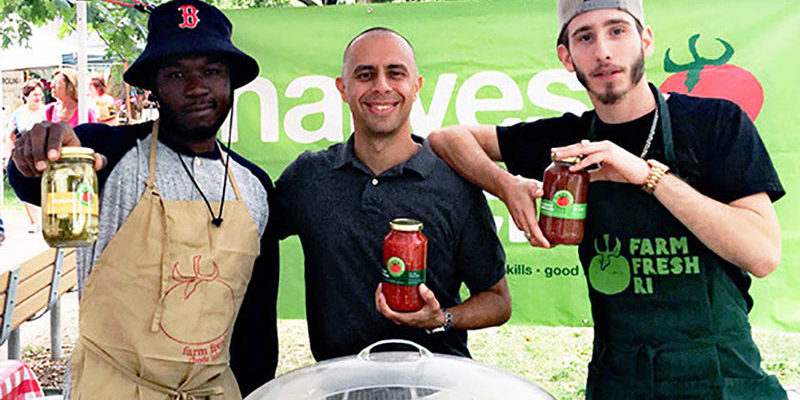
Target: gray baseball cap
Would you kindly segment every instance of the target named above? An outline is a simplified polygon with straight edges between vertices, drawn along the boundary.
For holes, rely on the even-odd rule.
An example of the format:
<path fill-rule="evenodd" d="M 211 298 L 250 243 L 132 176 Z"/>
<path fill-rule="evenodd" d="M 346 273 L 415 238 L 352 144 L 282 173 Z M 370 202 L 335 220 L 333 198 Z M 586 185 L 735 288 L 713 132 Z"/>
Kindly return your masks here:
<path fill-rule="evenodd" d="M 559 32 L 562 32 L 567 25 L 575 16 L 592 10 L 613 8 L 622 10 L 627 12 L 635 18 L 640 24 L 644 25 L 644 13 L 642 0 L 558 0 Z"/>

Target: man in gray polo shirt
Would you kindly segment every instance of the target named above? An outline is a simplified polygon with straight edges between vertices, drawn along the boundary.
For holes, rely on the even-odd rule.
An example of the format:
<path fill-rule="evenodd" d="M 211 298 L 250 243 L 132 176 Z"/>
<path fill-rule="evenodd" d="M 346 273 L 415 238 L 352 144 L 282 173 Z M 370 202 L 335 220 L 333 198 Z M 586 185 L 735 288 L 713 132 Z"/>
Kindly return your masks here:
<path fill-rule="evenodd" d="M 466 330 L 502 324 L 510 317 L 511 303 L 505 276 L 505 256 L 496 234 L 492 216 L 481 190 L 461 178 L 433 153 L 424 139 L 411 135 L 409 113 L 423 81 L 417 70 L 413 49 L 407 40 L 392 30 L 377 28 L 359 34 L 345 49 L 342 74 L 336 85 L 353 113 L 354 132 L 348 141 L 319 152 L 302 154 L 284 172 L 276 183 L 274 211 L 280 236 L 299 235 L 305 254 L 306 307 L 312 354 L 318 360 L 354 354 L 375 341 L 390 338 L 401 338 L 415 341 L 435 352 L 468 356 Z M 391 311 L 377 288 L 381 279 L 382 239 L 389 229 L 389 221 L 399 216 L 422 220 L 428 241 L 427 285 L 419 287 L 426 304 L 419 312 L 399 313 Z M 462 302 L 458 293 L 464 282 L 472 295 Z"/>

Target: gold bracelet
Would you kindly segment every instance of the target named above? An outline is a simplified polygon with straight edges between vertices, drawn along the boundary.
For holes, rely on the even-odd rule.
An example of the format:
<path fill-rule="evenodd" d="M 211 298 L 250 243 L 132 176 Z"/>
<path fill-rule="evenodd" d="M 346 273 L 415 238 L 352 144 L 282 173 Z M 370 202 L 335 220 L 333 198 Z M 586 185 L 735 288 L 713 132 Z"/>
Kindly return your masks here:
<path fill-rule="evenodd" d="M 669 167 L 656 160 L 652 159 L 645 160 L 650 168 L 647 178 L 642 186 L 642 190 L 649 194 L 653 194 L 655 190 L 657 185 L 663 177 L 669 171 Z"/>

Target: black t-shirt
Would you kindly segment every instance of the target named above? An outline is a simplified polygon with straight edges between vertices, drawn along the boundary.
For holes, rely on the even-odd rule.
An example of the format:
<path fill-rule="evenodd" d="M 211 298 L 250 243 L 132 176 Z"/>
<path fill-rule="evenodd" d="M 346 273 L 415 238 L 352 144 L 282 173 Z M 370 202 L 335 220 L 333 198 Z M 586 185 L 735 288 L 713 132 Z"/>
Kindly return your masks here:
<path fill-rule="evenodd" d="M 735 104 L 726 100 L 697 98 L 673 93 L 667 101 L 669 107 L 680 177 L 691 184 L 702 193 L 721 202 L 727 203 L 755 193 L 766 192 L 774 202 L 785 194 L 765 147 L 754 126 L 745 113 Z M 518 124 L 508 127 L 497 127 L 498 141 L 503 160 L 511 173 L 542 180 L 544 170 L 550 163 L 550 148 L 575 144 L 586 138 L 594 111 L 590 111 L 578 116 L 569 113 L 559 117 Z M 643 148 L 654 116 L 652 112 L 642 117 L 622 124 L 606 124 L 597 118 L 596 132 L 599 140 L 610 140 L 639 157 Z M 651 146 L 645 158 L 654 158 L 664 162 L 663 139 L 659 123 Z"/>
<path fill-rule="evenodd" d="M 765 147 L 752 123 L 744 112 L 735 104 L 725 100 L 699 98 L 672 93 L 668 101 L 677 165 L 670 165 L 672 171 L 700 192 L 720 202 L 727 203 L 757 193 L 766 192 L 774 202 L 785 194 Z M 497 128 L 500 151 L 509 172 L 536 179 L 542 179 L 544 169 L 550 164 L 550 149 L 577 143 L 588 138 L 589 126 L 596 112 L 590 111 L 579 116 L 568 114 L 555 118 Z M 609 140 L 637 156 L 642 153 L 653 119 L 654 111 L 635 120 L 620 124 L 606 124 L 596 118 L 596 140 Z M 751 278 L 739 268 L 727 271 L 747 301 L 748 308 L 753 305 L 748 293 Z M 665 163 L 663 137 L 659 123 L 649 150 L 644 159 L 656 159 Z"/>

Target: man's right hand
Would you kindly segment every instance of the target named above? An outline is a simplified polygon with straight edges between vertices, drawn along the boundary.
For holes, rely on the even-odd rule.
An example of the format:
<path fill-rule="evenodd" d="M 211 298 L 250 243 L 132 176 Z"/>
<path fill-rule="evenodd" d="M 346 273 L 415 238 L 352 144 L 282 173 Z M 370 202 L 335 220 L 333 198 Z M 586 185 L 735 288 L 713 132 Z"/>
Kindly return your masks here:
<path fill-rule="evenodd" d="M 536 210 L 535 199 L 543 196 L 543 192 L 541 182 L 531 179 L 524 178 L 519 176 L 509 176 L 509 179 L 502 183 L 499 196 L 506 206 L 516 226 L 525 233 L 525 235 L 531 245 L 539 247 L 550 248 L 550 244 L 541 231 L 538 224 Z"/>
<path fill-rule="evenodd" d="M 50 122 L 42 122 L 37 124 L 17 140 L 12 158 L 17 169 L 26 177 L 35 177 L 40 176 L 47 166 L 47 161 L 57 161 L 61 156 L 61 147 L 66 146 L 81 146 L 80 141 L 71 126 L 64 122 L 54 124 Z M 97 171 L 105 166 L 106 158 L 96 152 L 94 166 Z"/>

